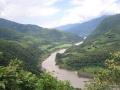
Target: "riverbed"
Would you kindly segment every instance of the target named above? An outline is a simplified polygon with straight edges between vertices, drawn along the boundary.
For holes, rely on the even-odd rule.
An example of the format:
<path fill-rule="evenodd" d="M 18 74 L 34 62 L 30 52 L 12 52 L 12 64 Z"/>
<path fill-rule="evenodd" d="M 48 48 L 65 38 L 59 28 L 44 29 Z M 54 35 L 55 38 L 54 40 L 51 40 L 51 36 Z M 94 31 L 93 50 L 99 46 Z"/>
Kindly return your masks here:
<path fill-rule="evenodd" d="M 56 54 L 59 53 L 63 53 L 67 50 L 66 49 L 62 49 L 60 50 L 55 52 L 50 55 L 47 59 L 43 61 L 42 66 L 43 69 L 47 71 L 45 72 L 49 72 L 55 77 L 59 80 L 68 80 L 73 87 L 78 88 L 84 88 L 85 82 L 90 80 L 87 78 L 82 77 L 78 77 L 77 73 L 74 71 L 70 71 L 65 69 L 61 69 L 57 66 L 55 61 L 56 57 Z"/>

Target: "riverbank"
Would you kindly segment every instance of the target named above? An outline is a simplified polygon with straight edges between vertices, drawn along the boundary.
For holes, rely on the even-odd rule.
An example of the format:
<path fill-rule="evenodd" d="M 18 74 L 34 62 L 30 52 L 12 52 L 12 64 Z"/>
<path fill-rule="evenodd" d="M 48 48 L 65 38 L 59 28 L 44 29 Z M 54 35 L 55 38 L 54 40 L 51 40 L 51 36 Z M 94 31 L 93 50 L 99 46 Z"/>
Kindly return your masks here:
<path fill-rule="evenodd" d="M 70 68 L 72 67 L 64 66 L 66 65 L 56 63 L 56 66 L 57 64 L 60 69 L 64 69 L 70 71 L 76 72 L 76 74 L 80 77 L 82 77 L 92 79 L 94 76 L 94 69 L 93 72 L 89 72 L 81 70 L 77 70 Z M 98 71 L 100 70 L 98 69 L 97 69 Z"/>
<path fill-rule="evenodd" d="M 69 81 L 71 85 L 75 88 L 84 88 L 85 84 L 85 82 L 89 81 L 89 78 L 79 77 L 78 76 L 76 72 L 75 71 L 71 71 L 63 69 L 61 69 L 57 66 L 55 61 L 56 57 L 56 54 L 59 53 L 64 53 L 66 49 L 62 49 L 60 50 L 55 52 L 50 55 L 47 59 L 43 61 L 42 66 L 43 69 L 47 71 L 45 72 L 49 72 L 55 77 L 59 80 L 65 80 Z"/>

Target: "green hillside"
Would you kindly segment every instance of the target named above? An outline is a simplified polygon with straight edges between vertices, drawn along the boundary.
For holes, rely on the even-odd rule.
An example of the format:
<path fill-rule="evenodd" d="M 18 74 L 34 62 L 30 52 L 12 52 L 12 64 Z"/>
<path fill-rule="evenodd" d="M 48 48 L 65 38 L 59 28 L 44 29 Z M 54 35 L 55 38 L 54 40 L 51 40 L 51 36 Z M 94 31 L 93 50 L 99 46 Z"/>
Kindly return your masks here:
<path fill-rule="evenodd" d="M 26 24 L 21 24 L 11 21 L 3 19 L 0 18 L 0 28 L 11 30 L 15 32 L 15 31 L 21 33 L 25 35 L 23 36 L 31 36 L 38 39 L 42 41 L 46 41 L 53 42 L 51 41 L 56 42 L 70 42 L 68 43 L 72 42 L 75 42 L 81 40 L 81 38 L 76 35 L 68 33 L 62 32 L 63 31 L 58 31 L 54 29 L 49 29 L 40 27 L 36 25 Z"/>
<path fill-rule="evenodd" d="M 26 64 L 24 68 L 35 73 L 39 72 L 37 65 L 42 61 L 45 56 L 54 50 L 55 50 L 58 48 L 70 46 L 73 42 L 77 42 L 77 41 L 81 40 L 81 38 L 75 35 L 58 31 L 57 30 L 47 29 L 34 25 L 27 25 L 21 24 L 7 20 L 3 19 L 0 19 L 0 65 L 3 66 L 7 66 L 11 59 L 17 58 L 21 60 Z M 65 43 L 66 45 L 66 46 L 64 45 Z"/>
<path fill-rule="evenodd" d="M 90 72 L 96 71 L 92 69 L 100 69 L 100 67 L 104 67 L 104 61 L 111 55 L 109 54 L 120 50 L 120 15 L 118 14 L 119 15 L 115 15 L 108 17 L 101 22 L 101 23 L 93 33 L 86 39 L 82 45 L 78 46 L 74 46 L 68 49 L 65 53 L 66 54 L 58 54 L 57 57 L 57 65 L 58 63 L 61 67 L 69 69 L 79 70 L 83 71 Z"/>
<path fill-rule="evenodd" d="M 43 28 L 35 25 L 26 25 L 13 22 L 8 20 L 2 19 L 0 19 L 0 90 L 46 90 L 50 89 L 51 90 L 74 90 L 74 89 L 69 83 L 69 82 L 58 81 L 58 80 L 47 73 L 43 73 L 41 70 L 41 66 L 40 65 L 41 63 L 46 57 L 48 55 L 55 50 L 60 48 L 67 47 L 72 45 L 72 43 L 82 40 L 81 38 L 75 35 L 67 33 L 62 32 L 55 30 Z"/>
<path fill-rule="evenodd" d="M 96 28 L 102 21 L 103 20 L 107 17 L 109 16 L 105 15 L 103 16 L 101 16 L 90 20 L 82 23 L 77 23 L 65 25 L 58 27 L 56 27 L 57 29 L 63 31 L 72 33 L 78 35 L 82 37 L 86 37 L 91 34 L 92 30 L 93 32 L 95 28 L 96 30 Z"/>
<path fill-rule="evenodd" d="M 52 77 L 49 73 L 45 73 L 40 70 L 41 68 L 39 67 L 42 61 L 50 53 L 57 49 L 68 47 L 71 47 L 64 53 L 66 54 L 57 54 L 57 58 L 56 60 L 60 67 L 74 70 L 78 70 L 78 75 L 83 76 L 89 77 L 93 77 L 93 73 L 100 71 L 96 76 L 94 81 L 90 81 L 89 85 L 87 87 L 86 85 L 87 90 L 99 89 L 100 90 L 105 90 L 112 84 L 107 80 L 111 80 L 111 82 L 114 82 L 113 85 L 119 85 L 120 67 L 119 69 L 120 59 L 119 55 L 120 53 L 120 19 L 120 15 L 113 15 L 103 20 L 103 21 L 91 35 L 86 39 L 82 45 L 78 46 L 72 46 L 73 43 L 83 40 L 81 38 L 75 35 L 58 31 L 56 30 L 43 28 L 35 25 L 28 25 L 20 24 L 10 21 L 4 19 L 0 19 L 0 90 L 55 90 L 79 90 L 72 87 L 68 81 L 63 81 L 57 80 L 57 78 Z M 104 60 L 108 59 L 106 62 Z M 113 88 L 110 89 L 113 90 Z"/>

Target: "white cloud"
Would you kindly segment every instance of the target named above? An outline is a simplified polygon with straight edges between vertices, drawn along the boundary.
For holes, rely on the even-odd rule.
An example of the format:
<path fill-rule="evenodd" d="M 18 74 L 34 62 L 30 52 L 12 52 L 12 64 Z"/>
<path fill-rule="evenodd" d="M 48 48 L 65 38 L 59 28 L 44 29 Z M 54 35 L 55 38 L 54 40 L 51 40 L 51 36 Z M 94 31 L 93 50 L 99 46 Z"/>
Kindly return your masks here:
<path fill-rule="evenodd" d="M 64 24 L 75 23 L 79 22 L 83 22 L 96 17 L 106 14 L 113 14 L 120 13 L 120 6 L 116 1 L 118 0 L 71 0 L 71 2 L 72 8 L 68 10 L 66 10 L 66 14 L 59 22 L 60 25 Z"/>
<path fill-rule="evenodd" d="M 12 20 L 23 23 L 31 23 L 44 26 L 47 27 L 53 27 L 66 24 L 74 23 L 83 22 L 96 17 L 106 14 L 113 14 L 120 13 L 120 3 L 117 3 L 118 0 L 69 0 L 67 1 L 71 3 L 65 3 L 65 0 L 0 0 L 0 17 Z M 68 6 L 70 6 L 66 9 L 64 9 L 65 5 L 63 5 L 63 8 L 57 7 L 56 8 L 55 3 L 61 2 L 60 1 L 62 2 Z M 60 17 L 58 16 L 61 15 Z M 61 6 L 62 7 L 62 3 Z M 70 4 L 68 5 L 66 4 Z"/>
<path fill-rule="evenodd" d="M 0 0 L 0 14 L 1 16 L 3 9 L 4 11 L 5 4 L 4 0 Z"/>
<path fill-rule="evenodd" d="M 105 12 L 109 14 L 116 14 L 120 13 L 120 4 L 116 3 L 114 3 L 112 4 L 105 9 Z"/>
<path fill-rule="evenodd" d="M 56 14 L 58 11 L 59 13 L 59 10 L 53 7 L 45 7 L 43 8 L 42 6 L 42 8 L 38 6 L 34 6 L 36 7 L 32 7 L 28 9 L 28 15 L 32 17 L 39 16 L 37 17 L 44 16 L 48 16 Z"/>
<path fill-rule="evenodd" d="M 34 17 L 39 16 L 39 17 L 53 15 L 57 13 L 58 11 L 59 13 L 59 9 L 56 8 L 52 6 L 53 4 L 57 2 L 57 0 L 11 0 L 13 1 L 9 0 L 4 0 L 4 1 L 3 3 L 3 0 L 0 0 L 0 4 L 1 17 L 9 18 L 14 20 L 18 18 Z M 4 7 L 2 4 L 4 3 Z M 2 6 L 3 9 L 1 9 Z"/>

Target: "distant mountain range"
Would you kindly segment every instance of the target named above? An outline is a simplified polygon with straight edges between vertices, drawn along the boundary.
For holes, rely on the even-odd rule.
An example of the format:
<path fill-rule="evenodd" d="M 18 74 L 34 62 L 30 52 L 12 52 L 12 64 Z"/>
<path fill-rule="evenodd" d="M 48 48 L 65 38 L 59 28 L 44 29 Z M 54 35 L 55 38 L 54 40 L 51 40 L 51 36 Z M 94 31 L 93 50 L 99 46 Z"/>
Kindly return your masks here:
<path fill-rule="evenodd" d="M 102 20 L 106 18 L 108 16 L 102 16 L 97 18 L 96 18 L 83 23 L 80 23 L 70 24 L 58 27 L 56 29 L 67 32 L 73 33 L 82 37 L 85 37 L 89 35 L 92 31 L 96 29 L 96 27 L 100 24 Z"/>
<path fill-rule="evenodd" d="M 106 59 L 110 58 L 111 53 L 114 53 L 120 51 L 120 14 L 116 14 L 118 15 L 112 15 L 107 17 L 103 20 L 101 22 L 96 28 L 87 38 L 84 42 L 84 43 L 78 46 L 75 46 L 68 49 L 63 55 L 59 55 L 58 63 L 62 66 L 67 67 L 69 69 L 73 69 L 77 70 L 82 68 L 86 68 L 104 67 L 104 63 Z"/>
<path fill-rule="evenodd" d="M 60 42 L 65 40 L 65 41 L 67 40 L 69 42 L 74 42 L 80 40 L 80 39 L 81 38 L 76 35 L 68 33 L 62 32 L 64 31 L 60 31 L 53 29 L 49 29 L 40 27 L 40 26 L 28 24 L 20 24 L 15 22 L 0 18 L 0 28 L 10 30 L 12 33 L 12 31 L 24 34 L 33 36 L 34 37 L 38 37 L 36 38 L 40 40 L 49 41 Z"/>

